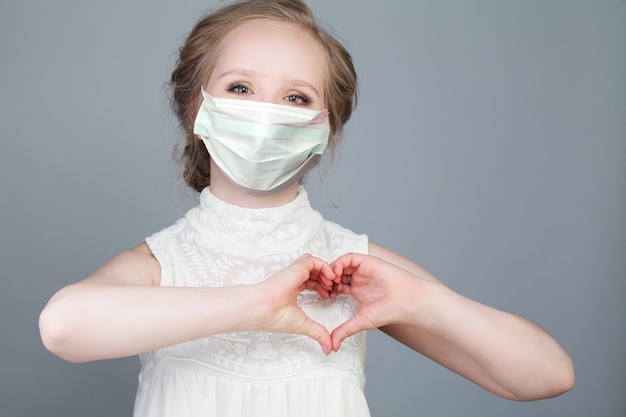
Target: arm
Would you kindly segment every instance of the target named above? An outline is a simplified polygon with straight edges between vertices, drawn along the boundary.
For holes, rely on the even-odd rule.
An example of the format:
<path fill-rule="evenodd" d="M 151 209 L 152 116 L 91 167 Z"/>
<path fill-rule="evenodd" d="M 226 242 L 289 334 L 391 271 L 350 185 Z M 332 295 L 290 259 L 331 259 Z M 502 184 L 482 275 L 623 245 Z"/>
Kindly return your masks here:
<path fill-rule="evenodd" d="M 343 285 L 341 292 L 354 295 L 362 305 L 353 323 L 347 322 L 332 333 L 334 348 L 347 335 L 364 329 L 377 327 L 395 339 L 492 392 L 506 398 L 524 401 L 556 396 L 570 389 L 574 383 L 574 372 L 571 359 L 552 337 L 541 328 L 521 317 L 486 306 L 455 293 L 418 265 L 395 253 L 375 244 L 370 244 L 370 256 L 347 255 L 332 263 L 336 274 L 352 274 L 351 286 Z"/>
<path fill-rule="evenodd" d="M 160 266 L 145 243 L 115 257 L 85 280 L 65 287 L 53 296 L 40 315 L 40 332 L 45 346 L 52 352 L 69 361 L 78 362 L 127 356 L 219 333 L 252 330 L 278 331 L 305 334 L 319 341 L 326 352 L 330 352 L 330 336 L 324 327 L 309 319 L 296 305 L 296 295 L 305 288 L 316 290 L 321 296 L 326 297 L 334 275 L 325 262 L 310 256 L 302 257 L 287 268 L 258 284 L 216 288 L 196 288 L 160 287 Z"/>

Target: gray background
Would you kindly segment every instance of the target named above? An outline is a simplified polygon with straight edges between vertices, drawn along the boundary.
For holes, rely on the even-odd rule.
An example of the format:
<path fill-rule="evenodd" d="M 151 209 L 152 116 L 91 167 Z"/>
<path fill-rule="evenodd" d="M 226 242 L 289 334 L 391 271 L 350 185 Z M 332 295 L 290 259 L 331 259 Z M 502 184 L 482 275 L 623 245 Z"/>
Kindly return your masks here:
<path fill-rule="evenodd" d="M 532 403 L 516 403 L 497 398 L 377 332 L 369 333 L 367 394 L 374 416 L 626 416 L 626 310 L 623 299 L 626 294 L 626 2 L 614 0 L 562 1 L 414 1 L 310 0 L 311 7 L 351 49 L 360 75 L 361 102 L 348 127 L 339 159 L 321 187 L 314 174 L 310 181 L 310 199 L 328 218 L 416 260 L 456 290 L 482 302 L 526 316 L 551 332 L 572 355 L 577 369 L 577 387 L 559 398 Z M 37 317 L 46 300 L 61 287 L 86 276 L 113 255 L 140 242 L 146 236 L 170 224 L 193 203 L 193 196 L 181 196 L 176 185 L 178 170 L 170 155 L 177 136 L 163 87 L 185 34 L 211 3 L 197 0 L 155 1 L 3 0 L 0 6 L 0 225 L 2 230 L 0 312 L 0 416 L 130 416 L 139 362 L 134 358 L 77 365 L 64 362 L 46 351 L 38 338 Z"/>

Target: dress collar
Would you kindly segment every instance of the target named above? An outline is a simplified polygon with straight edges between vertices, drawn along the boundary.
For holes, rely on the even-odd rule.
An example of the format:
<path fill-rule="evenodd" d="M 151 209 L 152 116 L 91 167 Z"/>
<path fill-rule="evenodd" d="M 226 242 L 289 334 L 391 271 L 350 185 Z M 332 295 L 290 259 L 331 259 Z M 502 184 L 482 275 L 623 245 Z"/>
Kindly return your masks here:
<path fill-rule="evenodd" d="M 300 185 L 296 198 L 285 205 L 268 208 L 248 208 L 235 205 L 226 202 L 213 195 L 208 187 L 203 190 L 200 195 L 200 205 L 187 213 L 186 217 L 191 226 L 195 228 L 202 236 L 210 241 L 214 246 L 227 252 L 243 256 L 262 256 L 273 255 L 290 252 L 307 243 L 321 230 L 323 219 L 319 212 L 313 209 L 310 205 L 306 191 Z"/>

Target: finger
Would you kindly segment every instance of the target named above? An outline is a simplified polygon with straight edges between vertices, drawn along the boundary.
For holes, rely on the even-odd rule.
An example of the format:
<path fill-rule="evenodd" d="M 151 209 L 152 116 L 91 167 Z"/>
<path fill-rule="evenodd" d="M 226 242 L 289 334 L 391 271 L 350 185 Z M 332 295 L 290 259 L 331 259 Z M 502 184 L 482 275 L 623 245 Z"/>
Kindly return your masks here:
<path fill-rule="evenodd" d="M 332 290 L 334 282 L 334 280 L 328 278 L 324 275 L 315 275 L 317 276 L 313 276 L 310 278 L 318 282 L 322 287 L 323 288 L 328 291 Z"/>
<path fill-rule="evenodd" d="M 321 293 L 320 287 L 326 294 L 325 295 L 326 299 L 337 279 L 333 270 L 324 260 L 308 255 L 304 260 L 309 270 L 307 285 L 308 289 L 313 289 Z"/>
<path fill-rule="evenodd" d="M 349 253 L 339 257 L 333 261 L 330 265 L 334 272 L 336 276 L 341 277 L 344 275 L 352 274 L 356 270 L 357 270 L 360 264 L 360 254 Z"/>
<path fill-rule="evenodd" d="M 342 285 L 340 281 L 339 283 L 335 284 L 329 293 L 329 297 L 332 299 L 334 299 L 340 294 L 341 294 Z"/>
<path fill-rule="evenodd" d="M 306 335 L 316 340 L 320 345 L 322 349 L 326 355 L 330 354 L 332 350 L 332 344 L 331 337 L 328 331 L 324 326 L 317 322 L 307 317 L 302 324 L 301 329 L 301 333 Z"/>
<path fill-rule="evenodd" d="M 304 282 L 307 286 L 309 289 L 313 289 L 314 286 L 317 285 L 329 291 L 332 287 L 332 281 L 330 281 L 317 275 L 312 273 Z"/>
<path fill-rule="evenodd" d="M 365 330 L 369 330 L 375 327 L 364 315 L 357 313 L 357 314 L 333 330 L 331 334 L 332 348 L 335 352 L 340 348 L 341 344 L 346 338 Z"/>
<path fill-rule="evenodd" d="M 301 261 L 305 263 L 306 267 L 308 268 L 309 276 L 314 279 L 320 281 L 324 281 L 330 283 L 334 281 L 336 277 L 334 271 L 327 262 L 320 258 L 315 257 L 307 254 L 300 258 Z"/>
<path fill-rule="evenodd" d="M 328 263 L 318 258 L 316 264 L 317 269 L 314 270 L 318 277 L 332 285 L 332 283 L 336 277 L 335 273 Z"/>
<path fill-rule="evenodd" d="M 349 295 L 353 295 L 353 289 L 354 281 L 349 285 L 342 283 L 341 283 L 335 288 L 332 290 L 336 290 L 337 294 Z"/>
<path fill-rule="evenodd" d="M 330 289 L 325 289 L 319 282 L 312 280 L 307 280 L 303 285 L 304 289 L 316 291 L 322 298 L 326 299 L 330 297 Z"/>
<path fill-rule="evenodd" d="M 353 276 L 357 274 L 357 269 L 352 267 L 342 268 L 334 266 L 335 273 L 338 278 L 335 283 L 342 286 L 351 285 L 351 280 Z"/>
<path fill-rule="evenodd" d="M 333 288 L 329 291 L 329 295 L 331 299 L 333 299 L 337 297 L 337 296 L 341 294 L 348 295 L 353 295 L 353 291 L 352 282 L 351 285 L 347 285 L 347 283 L 341 281 L 333 285 Z M 344 276 L 343 281 L 347 281 L 345 277 Z"/>

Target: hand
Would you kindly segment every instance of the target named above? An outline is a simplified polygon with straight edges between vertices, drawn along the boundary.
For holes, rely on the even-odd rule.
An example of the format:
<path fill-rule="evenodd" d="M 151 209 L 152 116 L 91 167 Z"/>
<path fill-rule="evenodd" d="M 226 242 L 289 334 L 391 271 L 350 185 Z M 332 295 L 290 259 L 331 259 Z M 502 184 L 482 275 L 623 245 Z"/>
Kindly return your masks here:
<path fill-rule="evenodd" d="M 420 285 L 423 281 L 407 271 L 374 256 L 350 253 L 340 257 L 330 264 L 339 279 L 339 283 L 335 284 L 331 296 L 338 294 L 352 295 L 360 304 L 357 314 L 333 330 L 331 336 L 333 350 L 337 351 L 345 338 L 362 331 L 381 327 L 390 324 L 408 321 L 408 307 L 414 304 L 420 293 Z"/>
<path fill-rule="evenodd" d="M 258 285 L 265 291 L 265 299 L 270 310 L 266 324 L 262 325 L 262 330 L 280 333 L 296 333 L 306 335 L 318 341 L 327 355 L 332 351 L 331 337 L 327 329 L 319 323 L 309 318 L 297 304 L 297 294 L 306 289 L 315 291 L 323 298 L 329 298 L 332 290 L 339 282 L 339 278 L 324 260 L 305 254 L 286 268 L 274 274 Z"/>

